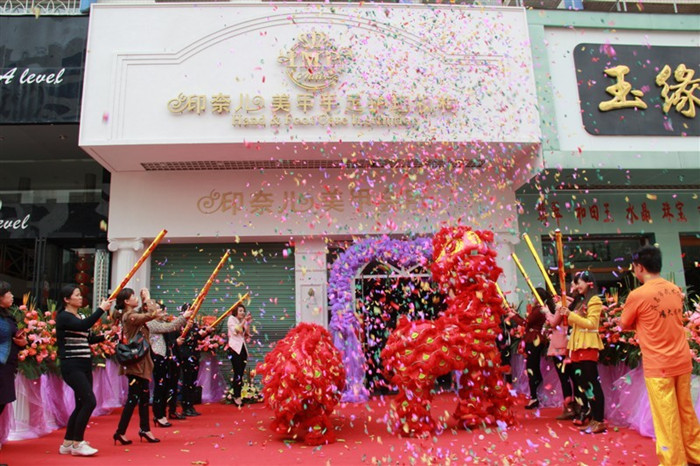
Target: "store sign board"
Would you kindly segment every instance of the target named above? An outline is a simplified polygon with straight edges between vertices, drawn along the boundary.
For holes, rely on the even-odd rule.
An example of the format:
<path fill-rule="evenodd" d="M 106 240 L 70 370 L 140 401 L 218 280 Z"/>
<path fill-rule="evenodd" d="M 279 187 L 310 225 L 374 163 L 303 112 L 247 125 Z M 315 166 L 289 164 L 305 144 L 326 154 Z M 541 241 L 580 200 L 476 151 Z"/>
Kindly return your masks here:
<path fill-rule="evenodd" d="M 492 198 L 485 204 L 481 196 L 464 195 L 459 184 L 466 175 L 476 183 L 486 184 L 488 180 L 477 173 L 457 170 L 435 177 L 429 169 L 410 177 L 388 170 L 373 170 L 361 176 L 349 176 L 341 169 L 329 169 L 319 178 L 314 170 L 301 170 L 293 176 L 280 177 L 280 172 L 264 170 L 254 171 L 150 172 L 116 173 L 111 177 L 109 237 L 114 238 L 142 237 L 151 228 L 167 228 L 169 238 L 255 237 L 276 237 L 294 235 L 337 235 L 435 232 L 435 226 L 448 219 L 461 218 L 463 222 L 479 228 L 506 230 L 516 225 L 515 193 L 505 187 L 494 187 Z M 127 219 L 136 217 L 144 221 L 132 222 Z"/>
<path fill-rule="evenodd" d="M 325 155 L 317 149 L 305 151 L 311 145 L 334 144 L 326 149 L 351 156 L 358 143 L 384 144 L 392 156 L 415 157 L 419 149 L 400 144 L 469 144 L 475 141 L 538 145 L 540 136 L 531 53 L 526 40 L 528 29 L 524 11 L 504 8 L 473 8 L 414 5 L 260 5 L 217 4 L 194 8 L 185 6 L 94 4 L 90 18 L 91 55 L 87 65 L 80 145 L 113 171 L 138 170 L 140 162 L 218 160 L 235 152 L 235 159 L 269 158 L 268 148 L 280 158 L 300 158 L 284 150 L 305 150 L 304 158 L 321 158 Z M 113 25 L 129 22 L 129 35 Z M 188 24 L 175 34 L 168 24 Z M 433 146 L 424 149 L 427 154 L 437 152 Z M 125 154 L 115 149 L 121 146 L 129 147 Z M 247 150 L 261 144 L 262 150 Z M 206 150 L 192 150 L 198 144 Z"/>
<path fill-rule="evenodd" d="M 607 44 L 599 43 L 581 43 L 574 48 L 574 61 L 583 122 L 586 131 L 592 135 L 693 136 L 700 136 L 700 47 L 681 47 Z"/>
<path fill-rule="evenodd" d="M 73 123 L 79 122 L 87 36 L 88 17 L 66 17 L 0 16 L 0 124 Z"/>
<path fill-rule="evenodd" d="M 98 213 L 101 204 L 95 202 L 91 203 L 62 203 L 28 204 L 5 202 L 0 201 L 0 239 L 17 238 L 58 238 L 63 237 L 78 238 L 82 237 L 101 238 L 106 238 L 105 227 L 106 216 Z"/>

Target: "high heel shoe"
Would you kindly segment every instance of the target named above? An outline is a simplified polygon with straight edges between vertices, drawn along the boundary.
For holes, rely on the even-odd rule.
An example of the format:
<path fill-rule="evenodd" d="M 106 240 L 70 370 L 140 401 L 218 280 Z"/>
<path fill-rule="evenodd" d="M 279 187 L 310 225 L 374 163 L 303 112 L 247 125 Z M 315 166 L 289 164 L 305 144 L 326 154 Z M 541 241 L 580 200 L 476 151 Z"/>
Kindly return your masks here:
<path fill-rule="evenodd" d="M 118 441 L 121 445 L 128 445 L 133 443 L 132 441 L 124 438 L 121 434 L 116 433 L 113 435 L 114 445 L 116 445 Z"/>
<path fill-rule="evenodd" d="M 139 430 L 138 434 L 140 438 L 140 441 L 143 441 L 144 437 L 146 439 L 148 443 L 159 443 L 160 441 L 161 440 L 154 437 L 149 436 L 145 431 Z"/>
<path fill-rule="evenodd" d="M 531 400 L 529 404 L 525 406 L 526 411 L 527 410 L 531 410 L 539 407 L 539 402 L 536 398 L 535 400 Z"/>
<path fill-rule="evenodd" d="M 172 425 L 170 422 L 166 421 L 164 423 L 159 420 L 159 419 L 154 417 L 153 420 L 155 426 L 160 427 L 171 427 Z"/>

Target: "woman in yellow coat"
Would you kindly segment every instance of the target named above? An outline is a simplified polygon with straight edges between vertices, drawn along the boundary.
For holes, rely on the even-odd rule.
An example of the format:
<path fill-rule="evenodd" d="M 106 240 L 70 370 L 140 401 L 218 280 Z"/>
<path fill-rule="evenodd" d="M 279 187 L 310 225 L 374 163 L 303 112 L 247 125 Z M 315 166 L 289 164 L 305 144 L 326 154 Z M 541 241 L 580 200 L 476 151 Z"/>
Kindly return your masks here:
<path fill-rule="evenodd" d="M 584 298 L 578 306 L 572 311 L 564 306 L 559 306 L 558 311 L 561 315 L 567 317 L 571 332 L 567 348 L 570 356 L 575 386 L 575 399 L 581 406 L 581 413 L 573 422 L 583 431 L 587 433 L 600 433 L 606 430 L 604 419 L 604 395 L 600 381 L 597 367 L 599 351 L 604 348 L 599 332 L 599 323 L 602 310 L 602 302 L 598 295 L 598 291 L 595 279 L 592 273 L 588 271 L 581 271 L 574 276 L 573 287 Z"/>

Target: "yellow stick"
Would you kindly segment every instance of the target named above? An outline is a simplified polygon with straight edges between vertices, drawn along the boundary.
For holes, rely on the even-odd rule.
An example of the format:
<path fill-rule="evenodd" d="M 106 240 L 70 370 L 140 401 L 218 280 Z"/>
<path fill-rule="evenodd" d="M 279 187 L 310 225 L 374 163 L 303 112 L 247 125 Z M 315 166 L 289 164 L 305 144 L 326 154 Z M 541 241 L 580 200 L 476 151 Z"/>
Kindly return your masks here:
<path fill-rule="evenodd" d="M 497 284 L 499 283 L 494 282 L 496 289 L 503 301 L 503 306 L 507 309 L 511 308 L 505 297 L 504 294 L 500 288 L 501 287 Z"/>
<path fill-rule="evenodd" d="M 560 230 L 556 228 L 555 233 L 555 240 L 557 251 L 557 259 L 558 273 L 562 305 L 566 306 L 566 272 L 564 262 L 564 253 L 562 235 Z"/>
<path fill-rule="evenodd" d="M 244 295 L 226 311 L 214 321 L 211 325 L 211 327 L 216 327 L 222 320 L 236 309 L 244 300 L 248 299 L 250 292 L 248 292 Z"/>
<path fill-rule="evenodd" d="M 218 273 L 224 265 L 230 254 L 230 250 L 227 250 L 214 270 L 198 295 L 195 299 L 191 308 L 193 312 L 192 313 L 181 333 L 180 338 L 184 338 L 191 328 L 204 299 L 209 290 L 212 285 L 215 278 Z"/>
<path fill-rule="evenodd" d="M 529 277 L 522 266 L 516 254 L 511 252 L 511 256 L 519 270 L 525 279 L 537 301 L 540 305 L 540 306 L 544 307 L 544 304 L 541 298 L 537 292 Z"/>
<path fill-rule="evenodd" d="M 558 295 L 547 273 L 545 268 L 536 251 L 527 233 L 523 233 L 523 237 L 532 255 L 536 262 L 539 269 L 542 274 L 548 289 L 553 296 Z"/>
<path fill-rule="evenodd" d="M 166 234 L 167 234 L 167 230 L 163 229 L 155 238 L 132 268 L 128 274 L 124 278 L 119 285 L 110 295 L 108 299 L 115 299 L 118 293 L 127 285 L 128 281 L 132 278 L 135 273 L 145 261 L 149 257 L 153 251 L 158 245 Z"/>

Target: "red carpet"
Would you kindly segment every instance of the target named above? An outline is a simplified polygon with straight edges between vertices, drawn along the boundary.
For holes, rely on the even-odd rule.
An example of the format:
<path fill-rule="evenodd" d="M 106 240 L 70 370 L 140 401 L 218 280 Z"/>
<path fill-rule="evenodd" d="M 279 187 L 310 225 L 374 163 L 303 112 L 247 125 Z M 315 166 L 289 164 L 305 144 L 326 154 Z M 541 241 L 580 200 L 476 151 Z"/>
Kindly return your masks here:
<path fill-rule="evenodd" d="M 389 433 L 386 425 L 387 405 L 391 397 L 373 399 L 367 405 L 349 404 L 338 407 L 333 417 L 339 442 L 322 447 L 307 447 L 290 439 L 285 439 L 267 429 L 272 413 L 261 404 L 247 405 L 240 410 L 232 405 L 214 404 L 197 406 L 203 416 L 175 422 L 172 428 L 152 430 L 163 441 L 158 444 L 139 443 L 137 413 L 132 419 L 127 435 L 134 443 L 128 446 L 114 446 L 111 437 L 116 427 L 120 410 L 115 410 L 111 415 L 92 418 L 85 437 L 99 452 L 94 458 L 80 458 L 58 455 L 58 447 L 66 430 L 56 431 L 42 438 L 4 444 L 0 453 L 0 463 L 13 466 L 50 464 L 54 465 L 97 464 L 101 466 L 130 464 L 151 465 L 355 465 L 371 464 L 392 465 L 435 465 L 477 463 L 506 465 L 517 464 L 595 465 L 608 464 L 630 465 L 635 464 L 651 465 L 656 463 L 653 440 L 641 436 L 632 430 L 611 428 L 607 433 L 594 435 L 581 433 L 568 422 L 555 421 L 554 417 L 560 413 L 560 409 L 546 409 L 533 413 L 522 408 L 522 404 L 516 409 L 519 425 L 504 432 L 493 430 L 463 431 L 447 430 L 439 435 L 423 439 L 404 439 Z M 442 394 L 436 398 L 432 411 L 436 419 L 455 407 L 454 394 Z"/>

